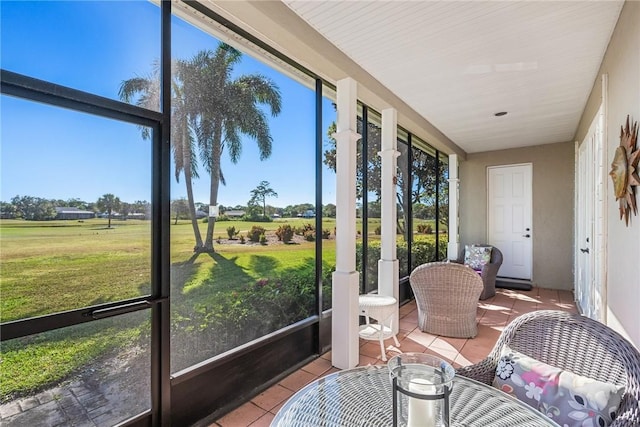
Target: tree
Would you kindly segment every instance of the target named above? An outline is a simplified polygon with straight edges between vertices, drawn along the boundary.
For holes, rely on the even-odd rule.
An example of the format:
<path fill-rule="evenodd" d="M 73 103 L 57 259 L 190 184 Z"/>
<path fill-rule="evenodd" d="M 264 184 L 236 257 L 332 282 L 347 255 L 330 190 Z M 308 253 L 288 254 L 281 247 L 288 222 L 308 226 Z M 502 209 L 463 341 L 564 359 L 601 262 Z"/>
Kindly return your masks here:
<path fill-rule="evenodd" d="M 119 210 L 120 210 L 120 214 L 122 215 L 122 219 L 126 220 L 128 217 L 129 213 L 132 213 L 131 204 L 130 204 L 126 202 L 121 202 Z"/>
<path fill-rule="evenodd" d="M 406 157 L 407 150 L 400 146 L 404 157 L 398 159 L 399 172 L 397 178 L 398 183 L 397 204 L 401 206 L 400 214 L 397 218 L 397 228 L 400 233 L 405 234 L 404 224 L 409 223 L 406 199 L 412 204 L 423 203 L 435 209 L 435 201 L 437 196 L 440 208 L 439 214 L 441 222 L 448 222 L 448 196 L 446 179 L 448 168 L 446 163 L 440 161 L 440 167 L 436 174 L 436 159 L 433 155 L 416 148 L 412 149 L 411 168 L 412 174 L 411 181 L 412 187 L 408 189 L 408 181 L 409 161 Z M 381 158 L 376 154 L 380 150 L 381 130 L 375 123 L 367 123 L 367 130 L 368 143 L 366 148 L 367 152 L 367 159 L 366 172 L 368 192 L 375 194 L 378 201 L 381 195 Z M 324 162 L 331 170 L 336 171 L 336 141 L 332 136 L 336 130 L 336 125 L 334 121 L 327 130 L 329 146 L 324 153 Z M 363 159 L 362 152 L 362 145 L 360 142 L 357 147 L 357 161 L 356 192 L 359 199 L 363 196 L 365 170 L 362 166 Z M 358 132 L 362 129 L 362 117 L 357 117 Z M 436 183 L 439 179 L 440 191 L 436 196 Z"/>
<path fill-rule="evenodd" d="M 197 96 L 191 93 L 187 94 L 184 90 L 184 80 L 191 78 L 187 74 L 185 61 L 177 61 L 172 64 L 172 87 L 171 136 L 170 136 L 175 168 L 175 178 L 178 183 L 181 172 L 184 176 L 187 193 L 187 201 L 197 248 L 203 245 L 201 236 L 197 221 L 193 192 L 192 182 L 193 178 L 198 178 L 195 133 L 198 109 L 191 98 Z M 153 65 L 153 74 L 147 78 L 138 77 L 123 81 L 119 91 L 120 98 L 127 102 L 132 102 L 135 98 L 137 105 L 154 110 L 160 110 L 160 80 L 159 65 L 156 61 Z M 150 139 L 152 135 L 149 127 L 141 127 L 143 139 Z"/>
<path fill-rule="evenodd" d="M 249 202 L 249 205 L 261 203 L 262 205 L 262 213 L 263 217 L 266 216 L 266 197 L 278 197 L 278 194 L 270 187 L 270 183 L 267 181 L 261 181 L 259 185 L 255 189 L 250 192 L 252 196 Z"/>
<path fill-rule="evenodd" d="M 233 79 L 232 74 L 234 68 L 241 60 L 242 53 L 224 43 L 220 43 L 214 52 L 208 50 L 200 52 L 190 61 L 182 63 L 184 67 L 183 88 L 188 105 L 187 110 L 196 114 L 192 127 L 196 132 L 202 162 L 210 176 L 210 205 L 217 205 L 219 183 L 226 185 L 220 163 L 225 147 L 228 151 L 232 163 L 238 163 L 242 149 L 241 135 L 247 135 L 257 142 L 261 161 L 271 156 L 272 142 L 268 120 L 263 107 L 268 107 L 273 118 L 281 112 L 281 96 L 277 85 L 267 77 L 257 74 L 241 75 Z M 204 247 L 197 247 L 196 251 L 213 252 L 213 235 L 215 224 L 215 218 L 209 218 Z"/>
<path fill-rule="evenodd" d="M 172 202 L 171 207 L 172 212 L 175 216 L 175 224 L 177 225 L 180 217 L 186 217 L 189 213 L 189 209 L 188 202 L 185 198 L 181 198 Z"/>
<path fill-rule="evenodd" d="M 145 218 L 150 218 L 151 216 L 151 208 L 150 203 L 145 200 L 137 200 L 131 204 L 131 208 L 133 212 L 137 213 L 141 213 L 145 215 Z"/>
<path fill-rule="evenodd" d="M 120 209 L 121 203 L 119 198 L 110 193 L 104 195 L 97 200 L 96 205 L 101 212 L 106 212 L 108 217 L 108 228 L 111 228 L 111 223 L 112 213 Z"/>
<path fill-rule="evenodd" d="M 420 203 L 415 203 L 412 208 L 413 214 L 414 217 L 420 219 L 428 219 L 430 215 L 430 210 L 428 206 L 424 204 Z"/>
<path fill-rule="evenodd" d="M 323 216 L 325 217 L 329 217 L 334 218 L 336 215 L 336 205 L 334 204 L 329 203 L 323 207 Z"/>
<path fill-rule="evenodd" d="M 378 153 L 381 149 L 381 128 L 372 123 L 368 123 L 367 128 L 368 135 L 367 154 L 367 183 L 368 191 L 374 193 L 378 199 L 381 197 L 381 159 Z M 335 172 L 336 170 L 336 141 L 333 135 L 337 131 L 336 123 L 334 122 L 329 125 L 327 132 L 329 147 L 324 152 L 324 158 L 323 163 Z M 356 197 L 360 200 L 363 196 L 364 185 L 363 153 L 361 140 L 357 145 L 356 158 L 357 167 L 356 174 Z M 361 133 L 362 125 L 362 117 L 357 117 L 357 128 Z"/>
<path fill-rule="evenodd" d="M 18 212 L 15 205 L 11 203 L 5 202 L 0 202 L 0 219 L 12 219 L 17 217 Z"/>
<path fill-rule="evenodd" d="M 55 219 L 57 213 L 54 204 L 49 200 L 40 197 L 22 196 L 18 195 L 11 199 L 11 203 L 15 206 L 16 215 L 26 220 L 34 220 L 38 221 Z"/>

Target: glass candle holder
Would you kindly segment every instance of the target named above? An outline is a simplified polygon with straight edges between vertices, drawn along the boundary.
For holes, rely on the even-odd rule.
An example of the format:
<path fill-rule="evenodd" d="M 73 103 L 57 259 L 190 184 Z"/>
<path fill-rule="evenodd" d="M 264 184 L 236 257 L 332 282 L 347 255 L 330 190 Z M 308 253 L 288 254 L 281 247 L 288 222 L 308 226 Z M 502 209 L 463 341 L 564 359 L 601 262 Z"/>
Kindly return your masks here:
<path fill-rule="evenodd" d="M 437 427 L 450 426 L 449 400 L 455 371 L 447 361 L 431 355 L 420 353 L 404 353 L 391 358 L 388 363 L 393 392 L 393 427 Z"/>

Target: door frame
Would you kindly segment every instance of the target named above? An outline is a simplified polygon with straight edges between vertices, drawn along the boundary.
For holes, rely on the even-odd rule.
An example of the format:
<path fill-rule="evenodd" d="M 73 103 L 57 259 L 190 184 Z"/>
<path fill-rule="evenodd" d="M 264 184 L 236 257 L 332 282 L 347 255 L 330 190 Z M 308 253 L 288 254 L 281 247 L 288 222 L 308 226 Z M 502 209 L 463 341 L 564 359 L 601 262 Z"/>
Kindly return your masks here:
<path fill-rule="evenodd" d="M 490 177 L 492 170 L 519 167 L 528 167 L 529 171 L 529 190 L 528 213 L 527 213 L 530 223 L 526 232 L 531 235 L 528 239 L 530 247 L 528 264 L 529 264 L 529 278 L 512 278 L 516 280 L 525 280 L 533 281 L 533 232 L 532 228 L 533 222 L 533 164 L 529 162 L 523 163 L 488 166 L 486 176 L 486 187 L 487 201 L 486 205 L 487 213 L 487 220 L 486 231 L 487 235 L 486 240 L 491 245 L 493 240 L 491 221 L 492 215 L 492 203 L 490 195 L 492 190 Z M 510 277 L 503 274 L 501 275 L 499 270 L 498 277 Z"/>
<path fill-rule="evenodd" d="M 574 294 L 578 308 L 583 314 L 596 320 L 606 323 L 607 319 L 607 278 L 606 274 L 607 252 L 607 211 L 606 206 L 608 173 L 606 152 L 607 122 L 606 100 L 608 82 L 607 75 L 603 75 L 601 80 L 603 97 L 600 106 L 591 123 L 589 129 L 582 142 L 576 141 L 575 156 L 575 199 L 574 268 Z M 586 163 L 593 166 L 588 173 L 591 179 L 590 187 L 593 195 L 590 206 L 593 220 L 590 247 L 592 255 L 589 265 L 591 278 L 589 292 L 593 295 L 590 299 L 591 305 L 583 308 L 580 304 L 580 271 L 582 250 L 585 242 L 581 241 L 581 214 L 580 179 L 586 172 L 581 170 L 580 153 L 587 148 L 591 149 L 591 161 Z"/>

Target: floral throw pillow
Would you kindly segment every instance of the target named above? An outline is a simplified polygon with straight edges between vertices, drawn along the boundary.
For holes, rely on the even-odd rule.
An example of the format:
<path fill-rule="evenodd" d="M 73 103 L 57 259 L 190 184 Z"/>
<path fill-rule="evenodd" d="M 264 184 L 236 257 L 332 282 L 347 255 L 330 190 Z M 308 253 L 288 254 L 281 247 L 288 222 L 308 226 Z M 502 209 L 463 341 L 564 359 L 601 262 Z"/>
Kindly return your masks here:
<path fill-rule="evenodd" d="M 563 427 L 582 427 L 586 426 L 605 427 L 612 423 L 614 414 L 620 404 L 624 391 L 624 387 L 591 379 L 571 373 L 536 360 L 506 347 L 503 351 L 496 370 L 493 385 L 498 388 L 537 409 Z"/>
<path fill-rule="evenodd" d="M 470 267 L 475 270 L 482 270 L 484 265 L 490 262 L 491 257 L 491 253 L 492 247 L 486 246 L 465 245 L 465 251 L 464 264 Z"/>

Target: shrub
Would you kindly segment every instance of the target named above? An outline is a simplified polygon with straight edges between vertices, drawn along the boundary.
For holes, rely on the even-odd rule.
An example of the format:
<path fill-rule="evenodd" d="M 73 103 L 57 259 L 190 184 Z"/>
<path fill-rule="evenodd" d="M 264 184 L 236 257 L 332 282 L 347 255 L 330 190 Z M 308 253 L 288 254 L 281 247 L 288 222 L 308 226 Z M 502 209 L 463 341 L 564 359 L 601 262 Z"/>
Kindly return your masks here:
<path fill-rule="evenodd" d="M 239 230 L 236 230 L 234 226 L 229 226 L 231 227 L 227 227 L 226 232 L 227 230 L 227 234 L 230 240 L 234 240 L 237 235 L 239 234 Z"/>
<path fill-rule="evenodd" d="M 231 221 L 231 218 L 224 214 L 221 214 L 216 218 L 216 222 Z"/>
<path fill-rule="evenodd" d="M 364 285 L 364 292 L 366 293 L 376 289 L 378 286 L 377 282 L 378 278 L 376 273 L 378 268 L 378 261 L 381 255 L 381 241 L 374 241 L 368 243 L 366 265 L 363 266 L 362 256 L 363 250 L 362 242 L 356 242 L 356 270 L 361 271 L 364 269 L 368 270 L 367 281 Z M 435 252 L 435 244 L 431 242 L 413 241 L 411 248 L 413 269 L 421 264 L 442 259 Z M 397 259 L 399 260 L 400 276 L 403 277 L 410 273 L 406 271 L 408 264 L 408 254 L 406 242 L 397 242 Z M 444 248 L 444 252 L 446 257 L 446 244 L 443 244 Z"/>
<path fill-rule="evenodd" d="M 309 223 L 307 223 L 300 227 L 295 228 L 294 230 L 295 234 L 303 236 L 305 236 L 305 232 L 306 233 L 310 231 L 314 233 L 315 233 L 315 226 Z"/>
<path fill-rule="evenodd" d="M 239 238 L 239 240 L 241 244 L 245 244 L 245 239 L 244 235 L 240 235 Z"/>
<path fill-rule="evenodd" d="M 248 236 L 249 240 L 256 243 L 260 241 L 260 236 L 265 234 L 266 230 L 263 227 L 254 225 L 248 233 Z"/>
<path fill-rule="evenodd" d="M 258 214 L 252 213 L 254 214 L 246 214 L 241 218 L 243 221 L 252 222 L 272 222 L 273 220 L 272 218 L 268 216 L 263 216 L 262 214 Z"/>
<path fill-rule="evenodd" d="M 260 235 L 260 244 L 265 245 L 267 245 L 267 239 L 265 234 L 264 233 Z"/>
<path fill-rule="evenodd" d="M 331 234 L 331 231 L 328 229 L 323 229 L 322 232 L 322 239 L 329 239 Z"/>
<path fill-rule="evenodd" d="M 379 226 L 377 227 L 376 227 L 374 231 L 375 235 L 381 235 L 381 227 Z"/>
<path fill-rule="evenodd" d="M 433 232 L 433 228 L 431 224 L 418 224 L 416 228 L 417 228 L 418 233 L 427 234 L 432 234 Z"/>
<path fill-rule="evenodd" d="M 313 230 L 306 230 L 303 235 L 304 239 L 308 241 L 314 241 L 315 239 L 315 231 Z"/>
<path fill-rule="evenodd" d="M 293 237 L 294 235 L 294 231 L 292 227 L 288 224 L 283 224 L 285 225 L 281 225 L 276 231 L 276 234 L 279 240 L 284 242 L 285 243 L 289 243 Z"/>

